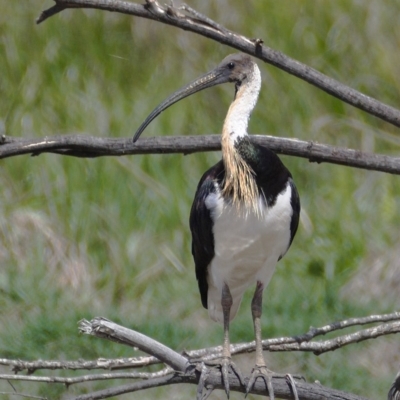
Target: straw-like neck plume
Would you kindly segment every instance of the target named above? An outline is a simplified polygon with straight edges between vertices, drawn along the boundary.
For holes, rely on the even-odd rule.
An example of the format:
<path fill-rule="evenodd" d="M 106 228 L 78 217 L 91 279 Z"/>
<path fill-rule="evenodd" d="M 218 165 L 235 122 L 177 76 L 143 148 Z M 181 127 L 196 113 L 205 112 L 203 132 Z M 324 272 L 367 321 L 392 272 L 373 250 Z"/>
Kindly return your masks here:
<path fill-rule="evenodd" d="M 259 192 L 254 177 L 254 172 L 251 168 L 244 155 L 239 152 L 236 145 L 241 141 L 247 140 L 250 146 L 252 145 L 248 139 L 248 121 L 257 101 L 261 86 L 261 77 L 260 72 L 256 64 L 252 62 L 252 67 L 246 77 L 237 88 L 235 98 L 229 109 L 223 126 L 222 135 L 222 151 L 226 174 L 223 189 L 223 195 L 232 197 L 233 203 L 238 207 L 243 204 L 258 213 L 259 208 L 258 206 Z"/>

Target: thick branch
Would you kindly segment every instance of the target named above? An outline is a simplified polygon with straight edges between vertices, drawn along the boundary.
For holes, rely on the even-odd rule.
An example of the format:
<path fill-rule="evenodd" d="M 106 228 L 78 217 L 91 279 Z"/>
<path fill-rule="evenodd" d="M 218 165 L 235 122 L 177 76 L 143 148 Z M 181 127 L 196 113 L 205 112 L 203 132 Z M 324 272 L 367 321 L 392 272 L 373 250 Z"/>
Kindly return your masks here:
<path fill-rule="evenodd" d="M 29 139 L 4 136 L 0 139 L 0 159 L 25 154 L 38 155 L 42 153 L 52 153 L 80 157 L 118 156 L 138 154 L 153 154 L 180 153 L 187 154 L 196 152 L 213 151 L 220 150 L 220 135 L 196 136 L 179 136 L 144 138 L 135 143 L 129 138 L 101 138 L 83 135 L 64 135 L 60 136 L 51 136 L 43 138 Z M 278 153 L 306 158 L 311 162 L 325 162 L 364 169 L 373 170 L 395 174 L 400 174 L 400 158 L 362 152 L 357 150 L 330 146 L 310 141 L 259 135 L 251 135 L 252 140 Z"/>
<path fill-rule="evenodd" d="M 56 11 L 53 7 L 49 10 L 43 12 L 37 20 L 38 24 L 53 15 L 62 8 L 90 8 L 127 14 L 154 20 L 202 35 L 218 42 L 254 56 L 291 74 L 317 87 L 339 99 L 400 128 L 400 111 L 361 93 L 335 80 L 308 66 L 264 45 L 262 39 L 252 40 L 225 28 L 208 18 L 190 9 L 185 8 L 186 14 L 180 9 L 169 6 L 163 7 L 154 0 L 147 0 L 145 5 L 136 4 L 124 1 L 112 0 L 56 0 Z"/>
<path fill-rule="evenodd" d="M 146 389 L 151 388 L 169 385 L 186 383 L 197 384 L 198 381 L 195 375 L 170 374 L 169 376 L 138 382 L 87 394 L 75 397 L 74 400 L 98 400 Z M 300 400 L 317 400 L 324 399 L 347 400 L 368 400 L 366 398 L 333 389 L 327 388 L 319 384 L 313 384 L 296 381 L 296 387 Z M 276 397 L 282 399 L 293 399 L 293 395 L 290 387 L 284 379 L 273 378 L 273 383 L 274 391 Z M 220 373 L 215 372 L 208 376 L 206 382 L 207 387 L 214 389 L 223 389 L 221 377 Z M 230 390 L 244 393 L 245 389 L 234 375 L 230 375 Z M 262 395 L 266 395 L 265 384 L 261 379 L 257 380 L 251 393 Z"/>
<path fill-rule="evenodd" d="M 115 342 L 138 348 L 143 351 L 149 354 L 155 355 L 158 359 L 177 371 L 185 372 L 189 365 L 189 363 L 187 359 L 166 346 L 138 332 L 131 330 L 106 319 L 101 317 L 93 319 L 91 322 L 84 320 L 80 321 L 79 326 L 80 331 L 84 333 L 100 337 L 106 338 Z"/>

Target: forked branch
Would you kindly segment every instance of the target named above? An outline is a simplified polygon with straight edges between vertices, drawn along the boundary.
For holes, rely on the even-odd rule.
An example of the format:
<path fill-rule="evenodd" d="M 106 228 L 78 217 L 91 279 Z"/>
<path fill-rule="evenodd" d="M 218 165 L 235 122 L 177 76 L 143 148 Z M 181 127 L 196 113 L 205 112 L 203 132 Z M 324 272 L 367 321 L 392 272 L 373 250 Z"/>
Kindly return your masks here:
<path fill-rule="evenodd" d="M 92 381 L 118 379 L 138 379 L 140 381 L 76 397 L 75 400 L 94 399 L 102 399 L 148 388 L 183 383 L 198 384 L 202 362 L 219 357 L 222 350 L 221 346 L 190 351 L 180 354 L 147 336 L 102 318 L 96 318 L 91 321 L 82 320 L 78 326 L 81 332 L 144 350 L 150 356 L 134 358 L 111 360 L 100 359 L 95 361 L 29 361 L 0 359 L 0 365 L 9 365 L 16 373 L 26 370 L 29 375 L 16 375 L 6 374 L 0 375 L 0 379 L 36 382 L 59 383 L 70 385 Z M 384 315 L 373 315 L 361 318 L 354 318 L 310 329 L 307 333 L 290 337 L 274 338 L 262 341 L 264 349 L 270 351 L 310 351 L 318 354 L 360 341 L 400 332 L 400 311 Z M 332 398 L 347 400 L 361 400 L 361 397 L 327 388 L 320 385 L 295 381 L 300 399 Z M 83 375 L 75 377 L 47 376 L 33 376 L 34 371 L 42 369 L 69 369 L 73 370 L 86 369 L 105 369 L 110 369 L 106 373 Z M 363 329 L 352 333 L 339 335 L 332 339 L 321 341 L 313 341 L 316 337 L 352 327 L 376 323 L 380 325 Z M 275 378 L 274 383 L 275 394 L 281 398 L 292 398 L 291 388 L 285 380 Z M 220 374 L 214 371 L 206 376 L 206 386 L 214 389 L 222 388 Z M 255 351 L 255 344 L 251 342 L 231 345 L 232 354 L 237 354 Z M 157 363 L 167 365 L 156 372 L 118 372 L 122 369 L 140 368 Z M 244 392 L 236 377 L 232 376 L 231 390 Z M 253 393 L 265 394 L 265 387 L 262 382 L 254 388 Z M 396 394 L 399 386 L 397 379 L 390 390 Z"/>

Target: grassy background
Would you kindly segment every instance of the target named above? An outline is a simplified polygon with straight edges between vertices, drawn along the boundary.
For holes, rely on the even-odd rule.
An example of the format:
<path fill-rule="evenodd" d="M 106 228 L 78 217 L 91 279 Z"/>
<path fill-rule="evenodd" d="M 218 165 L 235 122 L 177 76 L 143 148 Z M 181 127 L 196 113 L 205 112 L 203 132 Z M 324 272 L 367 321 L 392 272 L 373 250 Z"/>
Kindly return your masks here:
<path fill-rule="evenodd" d="M 203 172 L 220 158 L 220 153 L 189 155 L 152 155 L 88 160 L 49 155 L 34 158 L 23 156 L 0 161 L 0 358 L 29 359 L 87 359 L 136 355 L 130 349 L 77 334 L 77 320 L 101 315 L 138 330 L 180 350 L 220 344 L 223 332 L 201 308 L 190 250 L 188 216 L 196 185 Z M 100 136 L 130 137 L 149 112 L 171 92 L 217 64 L 231 50 L 209 40 L 158 23 L 117 14 L 77 10 L 65 11 L 37 27 L 34 22 L 41 10 L 54 4 L 49 0 L 0 1 L 0 132 L 11 136 L 40 137 L 77 132 Z M 303 210 L 300 228 L 291 249 L 281 263 L 264 298 L 263 337 L 299 334 L 314 326 L 349 317 L 394 311 L 399 304 L 400 184 L 399 177 L 325 164 L 312 164 L 302 159 L 281 157 L 294 175 L 301 197 Z M 392 106 L 399 107 L 400 2 L 341 0 L 322 2 L 294 0 L 251 2 L 221 0 L 213 2 L 191 0 L 188 4 L 247 37 L 261 37 L 268 45 Z M 263 77 L 263 90 L 250 124 L 250 132 L 311 140 L 368 151 L 397 155 L 400 142 L 397 129 L 347 105 L 281 71 L 259 62 Z M 317 357 L 309 354 L 266 354 L 275 371 L 300 372 L 310 380 L 372 398 L 384 398 L 399 365 L 399 339 L 387 337 Z M 234 89 L 229 85 L 200 93 L 171 108 L 151 124 L 144 135 L 202 134 L 219 132 Z M 70 387 L 13 383 L 17 391 L 59 399 L 111 385 L 99 383 Z M 249 308 L 250 292 L 231 328 L 232 342 L 253 340 Z M 195 396 L 195 387 L 155 389 L 121 398 L 186 398 Z M 237 360 L 245 372 L 250 371 L 253 355 Z M 7 382 L 1 382 L 0 392 L 13 390 Z M 213 398 L 225 398 L 224 392 L 215 392 Z"/>

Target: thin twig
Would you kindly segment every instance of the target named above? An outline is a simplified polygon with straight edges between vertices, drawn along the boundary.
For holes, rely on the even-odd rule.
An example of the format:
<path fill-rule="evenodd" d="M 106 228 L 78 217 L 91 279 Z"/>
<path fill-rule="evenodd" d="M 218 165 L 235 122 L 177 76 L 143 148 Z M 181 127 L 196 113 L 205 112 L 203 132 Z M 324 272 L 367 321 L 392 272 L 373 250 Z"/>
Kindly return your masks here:
<path fill-rule="evenodd" d="M 14 396 L 18 396 L 20 397 L 33 399 L 42 400 L 48 400 L 48 397 L 36 396 L 22 393 L 14 392 L 0 392 L 0 395 Z"/>
<path fill-rule="evenodd" d="M 65 10 L 66 7 L 62 5 L 58 4 L 57 4 L 52 7 L 42 12 L 40 16 L 37 18 L 36 22 L 39 23 L 55 15 L 64 10 Z"/>
<path fill-rule="evenodd" d="M 379 322 L 383 322 L 396 321 L 400 320 L 400 312 L 392 312 L 394 313 L 379 315 L 371 315 L 366 317 L 356 318 L 352 318 L 345 320 L 336 322 L 317 328 L 311 327 L 309 331 L 305 334 L 301 336 L 296 337 L 296 341 L 307 341 L 317 336 L 322 335 L 341 329 L 354 326 L 363 325 Z"/>
<path fill-rule="evenodd" d="M 39 360 L 33 361 L 15 360 L 0 358 L 0 365 L 8 366 L 11 367 L 13 372 L 17 373 L 25 370 L 30 374 L 34 373 L 37 370 L 99 370 L 114 370 L 138 368 L 161 363 L 158 359 L 152 356 L 146 356 L 142 357 L 137 357 L 110 359 L 100 358 L 96 360 L 59 361 L 57 360 Z"/>
<path fill-rule="evenodd" d="M 400 333 L 400 321 L 395 321 L 389 323 L 380 325 L 376 327 L 362 330 L 350 334 L 339 336 L 330 340 L 310 342 L 308 337 L 304 335 L 289 337 L 284 337 L 262 340 L 263 349 L 272 352 L 297 351 L 312 352 L 317 355 L 338 349 L 337 348 L 386 335 Z M 214 347 L 191 351 L 186 353 L 190 358 L 200 358 L 203 360 L 211 360 L 220 357 L 222 353 L 222 346 L 216 346 Z M 231 354 L 236 355 L 255 351 L 255 342 L 233 344 L 231 346 Z"/>
<path fill-rule="evenodd" d="M 230 31 L 220 24 L 214 21 L 208 17 L 200 13 L 196 10 L 195 10 L 186 4 L 182 4 L 179 8 L 179 10 L 183 10 L 187 12 L 189 16 L 194 17 L 194 19 L 198 21 L 203 24 L 208 25 L 213 28 L 219 30 L 220 32 L 227 33 Z"/>
<path fill-rule="evenodd" d="M 136 373 L 110 373 L 96 374 L 84 375 L 76 377 L 45 376 L 20 375 L 0 374 L 0 380 L 17 381 L 23 381 L 47 383 L 59 383 L 67 385 L 71 385 L 81 383 L 92 381 L 97 381 L 119 379 L 144 379 L 146 380 L 155 378 L 165 376 L 174 371 L 169 368 L 165 368 L 162 370 L 157 372 L 151 373 L 140 372 Z"/>
<path fill-rule="evenodd" d="M 337 337 L 336 338 L 324 341 L 286 344 L 282 347 L 279 345 L 271 345 L 266 348 L 270 351 L 288 351 L 310 351 L 317 355 L 338 349 L 347 345 L 375 338 L 386 335 L 400 333 L 400 321 L 380 325 L 376 327 L 366 329 L 349 334 Z"/>

